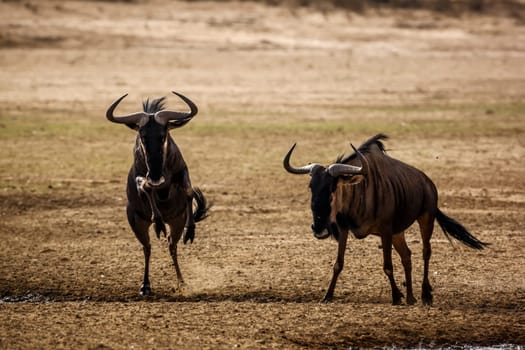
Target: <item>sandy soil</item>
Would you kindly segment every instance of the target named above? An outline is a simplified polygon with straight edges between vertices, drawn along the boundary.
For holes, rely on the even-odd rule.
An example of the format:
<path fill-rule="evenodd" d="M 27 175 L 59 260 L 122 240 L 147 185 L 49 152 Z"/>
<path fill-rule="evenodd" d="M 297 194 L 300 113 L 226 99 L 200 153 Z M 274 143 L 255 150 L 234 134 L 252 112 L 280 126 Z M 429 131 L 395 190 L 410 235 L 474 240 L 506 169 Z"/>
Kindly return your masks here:
<path fill-rule="evenodd" d="M 394 348 L 508 344 L 525 345 L 525 238 L 522 225 L 525 220 L 525 27 L 515 18 L 467 15 L 450 17 L 422 12 L 381 11 L 356 14 L 270 7 L 248 3 L 187 3 L 163 0 L 139 1 L 134 3 L 94 1 L 25 1 L 0 1 L 0 349 L 77 348 L 89 349 L 154 348 Z M 481 252 L 450 244 L 439 230 L 434 232 L 431 269 L 435 306 L 391 306 L 389 284 L 383 272 L 378 238 L 349 241 L 345 271 L 340 276 L 333 304 L 319 304 L 330 278 L 337 247 L 333 240 L 316 241 L 310 232 L 308 178 L 289 175 L 281 168 L 282 157 L 293 142 L 299 142 L 294 161 L 330 163 L 337 155 L 380 131 L 391 135 L 387 145 L 391 155 L 423 169 L 438 185 L 442 210 L 461 221 L 479 238 L 492 246 Z M 142 251 L 125 220 L 125 178 L 131 159 L 134 132 L 104 120 L 105 109 L 116 98 L 129 91 L 120 111 L 135 111 L 143 98 L 166 95 L 172 90 L 183 92 L 197 103 L 201 112 L 188 126 L 172 132 L 189 165 L 194 185 L 199 185 L 214 204 L 210 217 L 198 225 L 195 243 L 179 248 L 182 271 L 189 286 L 178 291 L 165 240 L 154 240 L 151 277 L 154 295 L 145 299 L 138 295 L 143 265 Z M 421 244 L 416 226 L 406 232 L 413 255 L 415 290 L 420 293 L 422 271 Z M 403 282 L 400 258 L 394 256 L 396 279 Z M 177 98 L 169 96 L 168 107 L 183 108 Z"/>

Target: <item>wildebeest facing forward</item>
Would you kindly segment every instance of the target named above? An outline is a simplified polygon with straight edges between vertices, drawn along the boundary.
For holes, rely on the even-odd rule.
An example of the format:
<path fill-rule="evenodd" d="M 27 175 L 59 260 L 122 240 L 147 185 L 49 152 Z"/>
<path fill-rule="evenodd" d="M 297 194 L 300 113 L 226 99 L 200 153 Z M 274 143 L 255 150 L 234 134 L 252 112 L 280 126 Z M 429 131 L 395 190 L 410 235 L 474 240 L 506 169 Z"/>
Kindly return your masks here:
<path fill-rule="evenodd" d="M 183 126 L 191 120 L 198 112 L 196 105 L 186 97 L 174 91 L 190 108 L 190 112 L 179 112 L 164 110 L 164 97 L 150 101 L 149 99 L 143 103 L 143 111 L 123 116 L 114 116 L 114 110 L 127 94 L 116 100 L 107 110 L 106 116 L 109 121 L 124 124 L 138 132 L 134 149 L 134 161 L 128 174 L 127 189 L 127 219 L 134 233 L 143 246 L 145 265 L 143 283 L 140 290 L 140 295 L 149 295 L 151 291 L 149 276 L 149 262 L 151 250 L 149 228 L 153 221 L 158 239 L 162 231 L 166 235 L 165 221 L 171 229 L 168 237 L 170 253 L 175 267 L 179 286 L 184 283 L 177 259 L 177 244 L 183 234 L 184 244 L 189 240 L 193 242 L 196 222 L 204 219 L 207 215 L 208 208 L 205 197 L 199 189 L 192 187 L 187 166 L 179 149 L 170 135 L 169 130 Z M 193 199 L 197 202 L 196 210 L 193 212 Z"/>
<path fill-rule="evenodd" d="M 403 296 L 394 279 L 391 253 L 392 244 L 401 257 L 406 279 L 407 304 L 413 304 L 417 301 L 413 295 L 411 275 L 411 252 L 405 241 L 404 231 L 417 220 L 420 228 L 423 244 L 424 273 L 422 287 L 422 300 L 424 304 L 431 305 L 433 299 L 431 286 L 428 279 L 431 250 L 430 242 L 435 218 L 447 237 L 450 235 L 471 248 L 482 249 L 486 244 L 475 238 L 458 222 L 442 213 L 437 206 L 438 194 L 434 183 L 421 171 L 387 155 L 382 140 L 388 138 L 382 134 L 378 134 L 367 141 L 349 156 L 339 158 L 336 162 L 327 167 L 317 164 L 311 164 L 297 168 L 290 166 L 290 157 L 296 145 L 294 144 L 284 158 L 283 165 L 288 172 L 295 174 L 310 174 L 311 206 L 313 217 L 312 229 L 316 238 L 323 239 L 332 236 L 338 241 L 338 252 L 336 261 L 333 267 L 333 276 L 323 300 L 325 302 L 332 300 L 337 279 L 344 266 L 344 256 L 349 230 L 360 240 L 371 234 L 381 236 L 384 263 L 383 268 L 390 281 L 393 304 L 400 304 Z"/>

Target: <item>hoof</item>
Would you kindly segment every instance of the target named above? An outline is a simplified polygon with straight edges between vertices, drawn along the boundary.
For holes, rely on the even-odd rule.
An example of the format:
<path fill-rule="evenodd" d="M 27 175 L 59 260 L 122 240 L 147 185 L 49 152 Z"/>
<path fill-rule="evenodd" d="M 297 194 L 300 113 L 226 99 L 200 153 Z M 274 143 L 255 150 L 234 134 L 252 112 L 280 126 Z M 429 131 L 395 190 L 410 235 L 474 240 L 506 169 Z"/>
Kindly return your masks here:
<path fill-rule="evenodd" d="M 195 226 L 189 226 L 185 228 L 183 234 L 183 243 L 186 244 L 189 240 L 191 244 L 193 242 L 195 234 Z"/>
<path fill-rule="evenodd" d="M 429 284 L 423 285 L 422 296 L 422 301 L 424 305 L 431 306 L 433 302 L 432 288 Z"/>
<path fill-rule="evenodd" d="M 324 304 L 326 304 L 332 302 L 333 298 L 333 295 L 325 295 L 323 299 L 320 302 Z"/>
<path fill-rule="evenodd" d="M 402 305 L 402 300 L 404 296 L 400 291 L 394 291 L 392 297 L 392 305 Z"/>
<path fill-rule="evenodd" d="M 402 305 L 402 303 L 401 299 L 397 299 L 392 301 L 392 305 L 397 306 Z"/>
<path fill-rule="evenodd" d="M 406 303 L 408 304 L 406 305 L 414 305 L 417 301 L 417 299 L 412 296 L 413 297 L 407 297 Z"/>
<path fill-rule="evenodd" d="M 175 290 L 176 293 L 181 295 L 182 296 L 189 296 L 193 294 L 192 288 L 188 285 L 185 283 L 183 282 L 178 284 Z"/>
<path fill-rule="evenodd" d="M 161 231 L 163 234 L 165 238 L 167 234 L 167 232 L 166 227 L 163 221 L 162 222 L 162 218 L 155 218 L 154 229 L 158 240 L 160 237 Z"/>
<path fill-rule="evenodd" d="M 422 301 L 424 305 L 428 306 L 432 306 L 433 302 L 433 300 L 432 296 L 429 298 L 422 298 Z"/>
<path fill-rule="evenodd" d="M 148 285 L 143 285 L 142 287 L 141 285 L 140 294 L 142 296 L 148 296 L 152 294 L 151 287 Z"/>
<path fill-rule="evenodd" d="M 422 296 L 422 302 L 423 304 L 428 306 L 432 306 L 433 301 L 433 297 L 431 293 L 429 292 L 427 293 L 423 293 Z"/>

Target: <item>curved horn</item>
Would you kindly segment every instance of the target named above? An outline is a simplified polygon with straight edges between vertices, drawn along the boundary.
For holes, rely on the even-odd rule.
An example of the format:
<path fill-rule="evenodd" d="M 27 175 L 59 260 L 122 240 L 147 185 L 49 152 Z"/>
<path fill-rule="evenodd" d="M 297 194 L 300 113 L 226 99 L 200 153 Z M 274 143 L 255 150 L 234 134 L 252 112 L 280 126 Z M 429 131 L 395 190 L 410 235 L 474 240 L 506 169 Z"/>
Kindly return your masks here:
<path fill-rule="evenodd" d="M 315 163 L 304 166 L 299 168 L 295 168 L 290 165 L 290 158 L 293 151 L 296 146 L 296 142 L 290 149 L 286 155 L 283 161 L 283 165 L 286 170 L 290 173 L 295 174 L 307 174 L 311 173 L 312 169 L 320 165 L 316 163 Z"/>
<path fill-rule="evenodd" d="M 363 174 L 367 174 L 369 166 L 368 161 L 364 155 L 357 149 L 356 149 L 352 143 L 350 145 L 359 158 L 362 164 L 362 169 L 361 173 Z"/>
<path fill-rule="evenodd" d="M 138 124 L 141 119 L 145 116 L 147 116 L 147 114 L 143 112 L 139 112 L 127 115 L 121 116 L 114 116 L 114 111 L 118 105 L 128 94 L 127 93 L 122 96 L 113 102 L 107 110 L 106 114 L 106 118 L 110 121 L 115 123 L 130 124 Z"/>
<path fill-rule="evenodd" d="M 361 167 L 356 166 L 347 164 L 337 163 L 330 165 L 327 169 L 330 175 L 334 177 L 343 176 L 347 176 L 361 174 L 363 175 L 367 173 L 363 166 L 365 163 L 368 168 L 368 162 L 362 153 L 351 144 L 351 146 L 356 153 L 362 163 Z"/>
<path fill-rule="evenodd" d="M 362 167 L 357 167 L 352 165 L 336 163 L 329 166 L 328 166 L 327 170 L 330 175 L 334 177 L 345 176 L 353 175 L 362 174 Z"/>
<path fill-rule="evenodd" d="M 190 108 L 190 112 L 182 112 L 168 111 L 164 110 L 160 111 L 155 114 L 155 118 L 158 122 L 162 124 L 166 124 L 171 121 L 174 122 L 169 124 L 175 126 L 181 126 L 185 124 L 198 113 L 198 109 L 196 105 L 188 98 L 183 95 L 176 92 L 172 90 L 172 93 L 180 97 Z"/>

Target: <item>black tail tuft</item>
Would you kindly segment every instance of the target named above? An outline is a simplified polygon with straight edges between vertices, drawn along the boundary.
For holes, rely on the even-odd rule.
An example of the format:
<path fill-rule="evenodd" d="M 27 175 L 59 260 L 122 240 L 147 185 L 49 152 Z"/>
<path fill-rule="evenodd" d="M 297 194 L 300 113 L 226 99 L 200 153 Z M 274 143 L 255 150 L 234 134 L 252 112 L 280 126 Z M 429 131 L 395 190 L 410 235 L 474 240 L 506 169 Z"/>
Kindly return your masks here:
<path fill-rule="evenodd" d="M 436 218 L 440 226 L 444 232 L 448 239 L 450 235 L 461 242 L 471 248 L 480 250 L 489 244 L 480 241 L 476 238 L 464 227 L 460 223 L 448 216 L 442 213 L 438 208 Z"/>
<path fill-rule="evenodd" d="M 194 194 L 194 200 L 196 201 L 197 205 L 196 209 L 194 211 L 194 222 L 198 222 L 204 220 L 209 214 L 208 212 L 212 205 L 208 203 L 206 198 L 200 189 L 196 187 L 193 188 Z"/>

